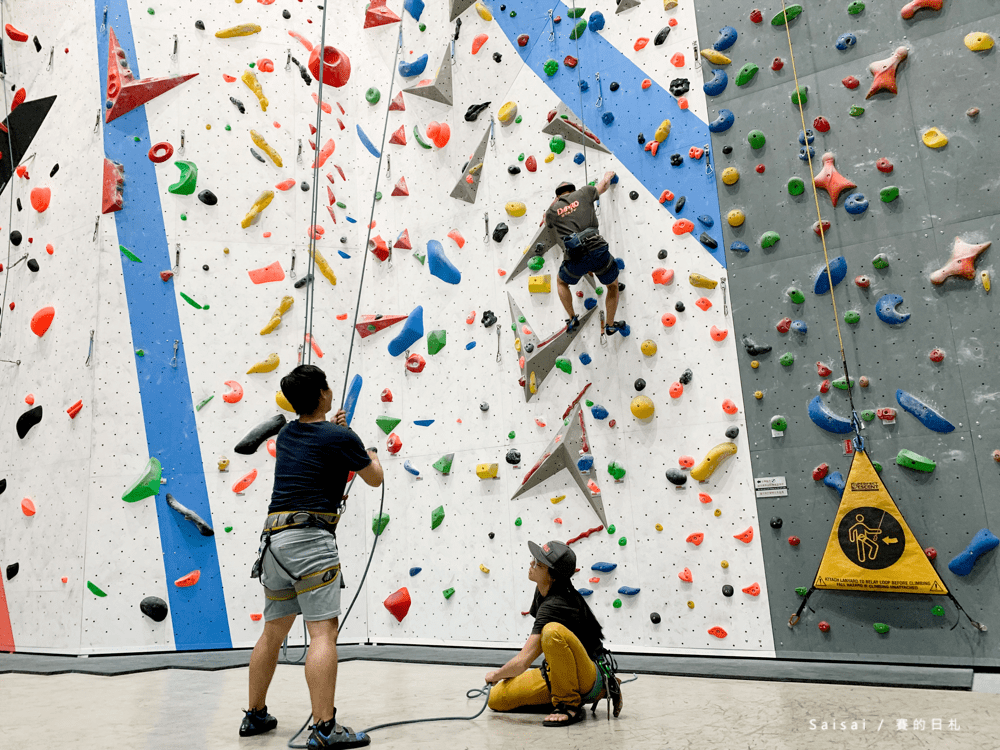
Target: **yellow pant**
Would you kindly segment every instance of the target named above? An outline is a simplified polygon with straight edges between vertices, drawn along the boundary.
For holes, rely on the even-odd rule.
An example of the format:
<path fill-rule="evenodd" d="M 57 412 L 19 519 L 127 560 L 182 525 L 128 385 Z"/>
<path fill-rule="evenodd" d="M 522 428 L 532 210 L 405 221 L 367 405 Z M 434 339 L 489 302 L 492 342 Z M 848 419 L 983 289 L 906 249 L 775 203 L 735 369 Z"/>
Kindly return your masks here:
<path fill-rule="evenodd" d="M 578 638 L 566 627 L 557 623 L 549 623 L 544 626 L 541 636 L 541 644 L 548 667 L 549 678 L 552 688 L 550 692 L 540 669 L 530 669 L 516 677 L 502 681 L 493 687 L 489 696 L 488 706 L 495 711 L 511 711 L 524 706 L 554 704 L 580 705 L 584 696 L 594 689 L 597 678 L 596 666 Z"/>

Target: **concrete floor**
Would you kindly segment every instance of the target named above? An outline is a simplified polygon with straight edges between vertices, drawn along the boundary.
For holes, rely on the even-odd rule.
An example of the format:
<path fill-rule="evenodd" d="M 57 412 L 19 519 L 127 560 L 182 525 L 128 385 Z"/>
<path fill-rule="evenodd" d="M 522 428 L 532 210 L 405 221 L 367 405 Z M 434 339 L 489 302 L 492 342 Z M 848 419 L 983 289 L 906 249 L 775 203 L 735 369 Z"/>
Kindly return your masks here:
<path fill-rule="evenodd" d="M 624 686 L 625 705 L 621 718 L 605 721 L 602 704 L 598 717 L 568 728 L 542 728 L 540 715 L 486 713 L 474 721 L 427 724 L 375 731 L 371 747 L 390 748 L 583 748 L 606 747 L 699 750 L 870 748 L 877 750 L 914 748 L 995 750 L 1000 747 L 1000 699 L 999 695 L 970 692 L 655 676 L 641 676 L 637 682 Z M 153 750 L 281 749 L 308 716 L 308 698 L 301 666 L 278 666 L 267 704 L 280 723 L 276 731 L 258 738 L 237 737 L 246 697 L 246 668 L 209 672 L 172 669 L 112 677 L 71 674 L 46 676 L 0 674 L 0 749 L 11 750 L 53 744 L 85 750 L 115 747 Z M 482 702 L 465 700 L 465 690 L 483 685 L 484 668 L 355 661 L 340 665 L 338 717 L 356 730 L 386 721 L 433 716 L 475 714 Z M 858 730 L 840 729 L 840 722 L 858 722 Z M 821 729 L 823 722 L 837 722 L 838 729 Z M 907 719 L 907 730 L 897 729 L 898 719 Z M 913 729 L 915 719 L 925 721 L 925 729 Z"/>

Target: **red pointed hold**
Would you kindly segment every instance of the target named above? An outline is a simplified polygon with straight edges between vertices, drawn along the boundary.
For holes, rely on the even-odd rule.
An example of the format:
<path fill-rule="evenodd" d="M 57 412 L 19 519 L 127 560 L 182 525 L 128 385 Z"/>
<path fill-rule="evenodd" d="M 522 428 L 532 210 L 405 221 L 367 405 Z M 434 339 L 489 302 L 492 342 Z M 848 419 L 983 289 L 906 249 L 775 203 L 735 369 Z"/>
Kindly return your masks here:
<path fill-rule="evenodd" d="M 735 539 L 745 543 L 750 543 L 753 539 L 754 534 L 752 525 L 743 532 L 737 535 L 733 535 Z"/>
<path fill-rule="evenodd" d="M 369 240 L 369 249 L 379 260 L 386 261 L 390 254 L 390 250 L 385 240 L 379 235 Z"/>
<path fill-rule="evenodd" d="M 718 626 L 713 627 L 706 632 L 711 635 L 720 639 L 724 639 L 728 634 L 722 627 Z"/>
<path fill-rule="evenodd" d="M 395 248 L 410 250 L 412 246 L 408 232 L 408 229 L 404 229 L 400 234 L 393 246 Z"/>
<path fill-rule="evenodd" d="M 198 583 L 200 579 L 200 570 L 196 569 L 178 579 L 174 582 L 176 587 L 191 587 Z"/>
<path fill-rule="evenodd" d="M 29 39 L 29 35 L 27 33 L 20 31 L 10 24 L 6 24 L 5 29 L 7 36 L 14 41 L 19 42 L 25 42 Z"/>
<path fill-rule="evenodd" d="M 761 590 L 759 584 L 755 582 L 749 586 L 742 589 L 743 592 L 751 596 L 755 597 L 759 595 Z"/>
<path fill-rule="evenodd" d="M 311 166 L 312 169 L 320 168 L 323 167 L 328 158 L 334 153 L 335 147 L 335 143 L 333 139 L 329 139 L 320 150 L 318 158 Z"/>
<path fill-rule="evenodd" d="M 827 475 L 830 467 L 827 463 L 822 463 L 813 469 L 812 474 L 812 478 L 816 481 L 820 481 L 824 479 Z"/>
<path fill-rule="evenodd" d="M 405 321 L 408 315 L 378 315 L 366 314 L 361 316 L 360 320 L 355 327 L 360 337 L 364 338 L 387 328 L 395 324 Z M 391 392 L 388 400 L 391 401 Z"/>
<path fill-rule="evenodd" d="M 127 63 L 127 58 L 118 41 L 112 27 L 109 31 L 109 55 L 107 85 L 104 97 L 113 104 L 107 111 L 105 120 L 106 124 L 198 75 L 194 74 L 136 80 Z"/>
<path fill-rule="evenodd" d="M 399 91 L 393 98 L 390 103 L 389 107 L 389 111 L 405 111 L 405 104 L 403 98 L 402 91 Z"/>
<path fill-rule="evenodd" d="M 918 10 L 925 9 L 939 11 L 942 9 L 944 0 L 912 0 L 903 7 L 900 12 L 901 17 L 906 20 L 912 19 Z"/>
<path fill-rule="evenodd" d="M 51 196 L 51 189 L 47 187 L 37 187 L 32 189 L 30 196 L 30 201 L 33 208 L 40 213 L 46 211 L 50 204 Z"/>
<path fill-rule="evenodd" d="M 949 277 L 956 276 L 972 280 L 975 276 L 975 263 L 979 256 L 990 247 L 991 242 L 977 243 L 968 243 L 956 236 L 953 244 L 950 258 L 948 262 L 930 275 L 931 282 L 936 285 L 942 285 Z"/>
<path fill-rule="evenodd" d="M 826 377 L 832 374 L 832 370 L 829 365 L 819 361 L 818 360 L 816 364 L 817 370 L 817 374 L 821 377 Z"/>
<path fill-rule="evenodd" d="M 694 544 L 695 546 L 699 546 L 703 542 L 704 538 L 704 533 L 698 532 L 690 534 L 686 539 L 686 542 Z"/>
<path fill-rule="evenodd" d="M 54 318 L 54 309 L 51 305 L 40 309 L 33 316 L 30 323 L 30 327 L 33 333 L 39 337 L 43 336 L 49 328 Z"/>
<path fill-rule="evenodd" d="M 385 599 L 383 603 L 387 610 L 396 618 L 398 622 L 402 621 L 408 612 L 411 605 L 411 598 L 407 587 L 403 587 Z"/>
<path fill-rule="evenodd" d="M 406 146 L 407 142 L 405 134 L 405 127 L 401 125 L 396 131 L 395 130 L 388 141 L 392 144 Z"/>
<path fill-rule="evenodd" d="M 404 177 L 400 177 L 400 178 L 395 185 L 391 194 L 393 196 L 409 196 L 408 188 Z"/>
<path fill-rule="evenodd" d="M 254 284 L 258 284 L 281 281 L 286 277 L 279 261 L 276 261 L 271 264 L 261 268 L 249 270 L 248 274 L 251 280 Z"/>
<path fill-rule="evenodd" d="M 692 573 L 689 568 L 685 567 L 678 575 L 679 579 L 686 582 L 693 582 L 693 577 Z"/>
<path fill-rule="evenodd" d="M 102 214 L 120 211 L 123 207 L 123 190 L 125 182 L 124 169 L 122 165 L 105 158 L 104 162 L 102 208 Z"/>
<path fill-rule="evenodd" d="M 366 11 L 364 25 L 364 29 L 400 22 L 400 17 L 386 6 L 386 0 L 372 0 Z"/>
<path fill-rule="evenodd" d="M 19 105 L 24 103 L 26 99 L 26 91 L 23 87 L 18 89 L 11 103 L 10 110 L 12 113 Z"/>
<path fill-rule="evenodd" d="M 82 409 L 82 400 L 78 400 L 66 410 L 69 416 L 74 419 L 79 413 Z"/>

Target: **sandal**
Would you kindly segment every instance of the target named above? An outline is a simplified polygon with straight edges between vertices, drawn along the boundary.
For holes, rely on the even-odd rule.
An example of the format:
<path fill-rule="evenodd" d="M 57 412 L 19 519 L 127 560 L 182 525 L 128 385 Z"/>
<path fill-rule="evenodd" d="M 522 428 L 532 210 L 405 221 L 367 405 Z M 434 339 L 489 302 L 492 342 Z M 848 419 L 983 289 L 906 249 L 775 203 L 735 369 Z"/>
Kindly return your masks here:
<path fill-rule="evenodd" d="M 547 719 L 543 721 L 543 726 L 548 727 L 568 726 L 582 721 L 586 718 L 585 709 L 581 706 L 572 706 L 560 703 L 555 705 L 555 709 L 550 713 L 564 715 L 568 717 L 565 721 L 552 721 Z"/>

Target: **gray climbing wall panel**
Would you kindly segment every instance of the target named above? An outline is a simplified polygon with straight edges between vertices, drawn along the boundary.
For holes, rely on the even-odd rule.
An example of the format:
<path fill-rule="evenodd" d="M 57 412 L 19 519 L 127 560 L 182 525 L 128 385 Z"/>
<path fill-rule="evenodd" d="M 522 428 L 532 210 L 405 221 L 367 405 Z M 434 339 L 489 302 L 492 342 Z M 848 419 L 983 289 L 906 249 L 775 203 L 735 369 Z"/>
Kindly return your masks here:
<path fill-rule="evenodd" d="M 827 192 L 819 190 L 820 215 L 832 224 L 826 235 L 830 258 L 845 256 L 848 276 L 834 289 L 848 366 L 855 381 L 866 375 L 871 384 L 852 389 L 857 412 L 892 406 L 899 413 L 895 425 L 866 422 L 868 454 L 883 465 L 882 478 L 920 545 L 937 549 L 936 571 L 973 618 L 990 626 L 990 633 L 977 632 L 946 597 L 815 591 L 795 629 L 785 626 L 801 601 L 794 588 L 812 584 L 839 504 L 837 491 L 812 478 L 812 469 L 823 462 L 846 477 L 851 465 L 840 436 L 823 431 L 810 420 L 806 406 L 820 391 L 819 360 L 834 369 L 830 380 L 843 375 L 830 294 L 816 295 L 812 288 L 824 262 L 808 163 L 800 159 L 802 120 L 790 97 L 795 88 L 786 28 L 769 23 L 781 6 L 766 7 L 762 24 L 750 21 L 755 2 L 704 0 L 697 5 L 701 49 L 711 48 L 723 26 L 732 25 L 739 34 L 726 67 L 701 60 L 706 82 L 718 68 L 728 73 L 727 89 L 708 100 L 710 122 L 724 107 L 735 114 L 733 128 L 712 136 L 736 333 L 773 346 L 772 352 L 754 358 L 741 351 L 741 372 L 754 477 L 785 476 L 789 496 L 757 499 L 777 656 L 795 658 L 989 666 L 1000 665 L 1000 649 L 992 634 L 1000 622 L 997 553 L 986 553 L 968 577 L 954 576 L 946 565 L 980 528 L 1000 526 L 1000 467 L 990 456 L 1000 445 L 1000 378 L 996 369 L 997 294 L 986 292 L 979 272 L 989 270 L 996 284 L 996 245 L 978 258 L 975 279 L 952 278 L 935 287 L 929 274 L 946 263 L 956 236 L 970 243 L 1000 242 L 1000 198 L 991 175 L 1000 159 L 1000 132 L 990 91 L 1000 75 L 996 53 L 972 52 L 962 43 L 966 33 L 998 29 L 1000 2 L 945 2 L 942 11 L 921 10 L 909 21 L 899 17 L 903 1 L 869 2 L 859 15 L 848 14 L 848 3 L 809 3 L 789 28 L 800 86 L 808 87 L 805 128 L 822 115 L 832 124 L 828 132 L 814 131 L 814 170 L 819 173 L 824 152 L 833 152 L 839 172 L 858 186 L 843 192 L 835 209 Z M 956 426 L 948 435 L 930 431 L 896 404 L 896 389 L 906 390 L 934 407 Z M 872 79 L 869 64 L 888 58 L 899 45 L 910 49 L 897 74 L 898 94 L 880 93 L 864 100 Z M 897 327 L 881 322 L 874 309 L 880 296 L 899 293 L 910 319 Z M 904 447 L 937 460 L 937 470 L 927 475 L 896 466 L 894 457 Z M 831 411 L 850 416 L 848 392 L 833 388 L 821 398 Z M 860 191 L 871 203 L 867 211 L 852 217 L 844 208 L 845 196 Z M 934 125 L 950 139 L 942 150 L 925 147 L 920 136 Z M 785 317 L 806 322 L 807 333 L 780 333 L 775 326 Z M 760 70 L 749 84 L 736 86 L 738 71 L 752 61 Z M 770 420 L 777 414 L 789 420 L 784 437 L 771 437 Z M 747 221 L 738 228 L 724 221 L 731 209 L 743 209 Z M 767 139 L 762 149 L 752 149 L 746 135 L 759 128 Z M 792 176 L 804 180 L 806 192 L 793 197 L 786 186 Z M 858 43 L 842 52 L 835 42 L 844 33 L 854 34 Z M 729 166 L 741 173 L 735 185 L 724 185 L 720 175 Z M 880 189 L 898 185 L 900 198 L 883 204 Z M 771 229 L 782 239 L 764 250 L 759 238 Z M 879 172 L 875 162 L 884 156 L 894 164 L 892 173 Z M 796 305 L 786 292 L 793 287 L 803 291 L 806 301 Z M 876 270 L 871 259 L 884 252 L 889 267 Z M 847 310 L 861 313 L 856 325 L 843 321 Z M 946 353 L 940 364 L 928 358 L 935 347 Z M 885 636 L 873 631 L 875 621 L 891 625 Z M 867 290 L 853 283 L 859 274 L 871 278 Z M 732 252 L 733 242 L 746 242 L 750 252 Z M 784 520 L 777 531 L 764 522 L 773 516 Z M 852 90 L 841 82 L 850 75 L 861 83 Z M 778 361 L 787 352 L 796 358 L 788 367 Z M 937 603 L 946 609 L 943 618 L 930 612 Z M 821 619 L 832 625 L 829 634 L 818 631 Z M 785 63 L 779 71 L 770 69 L 776 56 Z M 973 106 L 982 110 L 977 118 L 965 114 Z M 851 106 L 864 107 L 864 113 L 852 117 Z"/>

